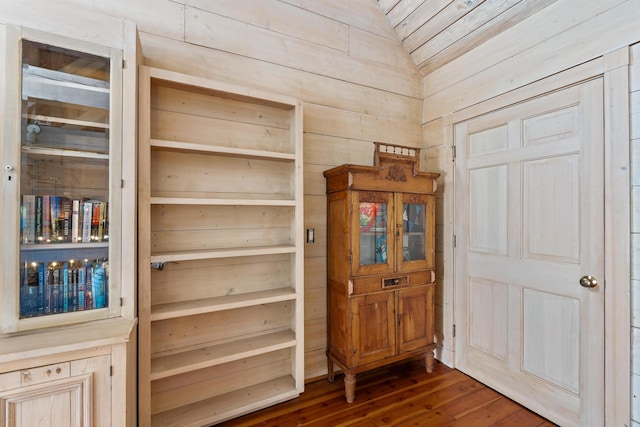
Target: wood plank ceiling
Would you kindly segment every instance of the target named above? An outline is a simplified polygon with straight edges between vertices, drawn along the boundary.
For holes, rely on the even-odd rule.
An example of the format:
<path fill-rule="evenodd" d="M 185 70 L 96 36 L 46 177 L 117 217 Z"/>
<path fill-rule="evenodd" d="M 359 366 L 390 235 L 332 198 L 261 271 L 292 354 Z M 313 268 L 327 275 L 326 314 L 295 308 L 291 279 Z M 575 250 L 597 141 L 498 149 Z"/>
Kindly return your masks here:
<path fill-rule="evenodd" d="M 515 25 L 558 0 L 378 0 L 379 7 L 386 15 L 403 45 L 419 69 L 422 75 L 426 75 L 477 46 L 486 42 L 496 35 Z"/>

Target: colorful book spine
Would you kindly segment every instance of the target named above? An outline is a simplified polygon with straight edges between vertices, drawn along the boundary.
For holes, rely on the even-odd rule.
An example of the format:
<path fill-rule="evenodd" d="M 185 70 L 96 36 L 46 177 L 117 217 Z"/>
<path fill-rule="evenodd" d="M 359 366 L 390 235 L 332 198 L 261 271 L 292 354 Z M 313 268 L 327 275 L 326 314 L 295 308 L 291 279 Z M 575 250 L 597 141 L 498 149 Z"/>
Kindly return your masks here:
<path fill-rule="evenodd" d="M 103 241 L 108 241 L 109 239 L 109 203 L 105 201 L 104 206 L 104 211 L 103 232 Z"/>
<path fill-rule="evenodd" d="M 23 195 L 22 198 L 21 218 L 22 228 L 22 237 L 21 242 L 27 244 L 31 244 L 35 243 L 35 231 L 36 201 L 35 195 Z"/>
<path fill-rule="evenodd" d="M 60 270 L 55 262 L 50 263 L 52 285 L 51 308 L 51 313 L 57 313 L 61 311 L 60 308 Z"/>
<path fill-rule="evenodd" d="M 78 271 L 77 266 L 75 261 L 71 261 L 69 265 L 69 311 L 77 311 L 77 287 Z"/>
<path fill-rule="evenodd" d="M 35 243 L 43 243 L 43 200 L 42 196 L 37 195 L 35 198 Z"/>
<path fill-rule="evenodd" d="M 81 311 L 85 309 L 86 302 L 85 298 L 86 294 L 86 286 L 85 275 L 86 271 L 84 266 L 80 265 L 78 269 L 78 295 L 77 310 Z"/>
<path fill-rule="evenodd" d="M 87 243 L 91 242 L 91 233 L 92 211 L 92 202 L 83 202 L 82 219 L 82 242 Z"/>
<path fill-rule="evenodd" d="M 104 202 L 96 202 L 99 206 L 99 214 L 98 235 L 98 241 L 103 241 L 104 239 L 104 233 L 105 227 L 104 227 L 106 219 L 106 203 Z"/>
<path fill-rule="evenodd" d="M 51 238 L 51 242 L 58 242 L 61 236 L 60 225 L 58 215 L 59 215 L 58 202 L 58 196 L 50 196 L 50 216 Z"/>
<path fill-rule="evenodd" d="M 85 288 L 85 295 L 84 308 L 87 310 L 94 308 L 93 303 L 93 296 L 92 292 L 93 282 L 92 284 L 93 278 L 92 269 L 93 267 L 91 262 L 85 262 L 85 272 L 84 276 L 85 282 L 84 286 Z"/>
<path fill-rule="evenodd" d="M 62 242 L 72 242 L 72 202 L 70 198 L 64 197 L 60 197 L 59 200 L 60 215 L 60 219 L 62 223 Z"/>
<path fill-rule="evenodd" d="M 93 308 L 102 308 L 106 306 L 105 296 L 106 276 L 104 265 L 102 262 L 96 262 L 93 267 L 92 272 L 92 286 Z"/>
<path fill-rule="evenodd" d="M 72 227 L 71 234 L 73 243 L 77 243 L 82 241 L 80 221 L 81 221 L 80 200 L 74 199 L 72 202 L 72 222 L 71 220 Z"/>
<path fill-rule="evenodd" d="M 45 194 L 42 198 L 42 241 L 45 243 L 51 243 L 51 221 L 50 200 L 50 196 Z"/>
<path fill-rule="evenodd" d="M 100 228 L 100 202 L 94 202 L 92 208 L 91 232 L 91 240 L 95 242 L 101 241 L 99 234 Z"/>
<path fill-rule="evenodd" d="M 38 282 L 37 271 L 37 264 L 34 268 L 34 265 L 26 262 L 24 266 L 21 270 L 20 302 L 20 318 L 31 317 L 37 315 Z"/>
<path fill-rule="evenodd" d="M 64 262 L 62 270 L 62 312 L 69 312 L 69 266 L 68 262 Z"/>
<path fill-rule="evenodd" d="M 53 312 L 53 289 L 54 287 L 53 272 L 49 265 L 46 272 L 45 291 L 45 300 L 44 313 L 49 314 Z"/>
<path fill-rule="evenodd" d="M 39 315 L 44 314 L 45 304 L 45 283 L 46 285 L 45 276 L 45 272 L 44 263 L 37 263 L 38 285 L 38 305 L 37 310 Z"/>

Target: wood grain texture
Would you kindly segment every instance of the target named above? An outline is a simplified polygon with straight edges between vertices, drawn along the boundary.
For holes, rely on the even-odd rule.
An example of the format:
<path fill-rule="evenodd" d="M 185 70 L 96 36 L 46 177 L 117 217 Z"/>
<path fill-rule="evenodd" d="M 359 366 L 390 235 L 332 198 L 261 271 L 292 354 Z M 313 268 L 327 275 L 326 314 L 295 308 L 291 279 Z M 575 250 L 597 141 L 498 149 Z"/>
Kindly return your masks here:
<path fill-rule="evenodd" d="M 495 1 L 473 0 L 402 0 L 398 1 L 378 0 L 378 5 L 394 29 L 405 50 L 409 53 L 422 74 L 426 75 L 463 55 L 479 45 L 491 43 L 492 39 L 501 32 L 513 27 L 558 0 L 505 0 Z"/>
<path fill-rule="evenodd" d="M 552 423 L 458 371 L 451 369 L 440 363 L 436 363 L 432 374 L 425 373 L 422 361 L 415 360 L 378 369 L 362 375 L 358 381 L 358 394 L 353 404 L 346 404 L 343 395 L 342 375 L 332 384 L 323 378 L 307 384 L 305 391 L 299 398 L 220 424 L 227 427 L 272 426 L 423 426 L 465 426 L 487 427 L 492 426 L 553 427 Z"/>

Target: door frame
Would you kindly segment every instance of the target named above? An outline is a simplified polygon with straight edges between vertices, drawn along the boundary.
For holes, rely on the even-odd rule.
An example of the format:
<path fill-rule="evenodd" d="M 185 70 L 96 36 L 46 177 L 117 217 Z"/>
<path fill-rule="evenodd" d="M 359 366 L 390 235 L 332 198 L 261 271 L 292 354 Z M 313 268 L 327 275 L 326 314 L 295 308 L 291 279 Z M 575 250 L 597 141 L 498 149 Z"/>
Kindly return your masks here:
<path fill-rule="evenodd" d="M 630 139 L 629 81 L 630 49 L 626 46 L 602 56 L 554 75 L 449 114 L 443 117 L 442 134 L 444 150 L 440 167 L 443 171 L 442 227 L 439 236 L 442 242 L 443 290 L 442 324 L 437 355 L 443 363 L 454 367 L 455 361 L 455 277 L 454 216 L 455 212 L 454 147 L 454 125 L 465 120 L 602 76 L 604 84 L 604 181 L 605 203 L 604 209 L 605 223 L 605 364 L 604 368 L 605 384 L 605 426 L 629 425 L 631 413 L 631 337 L 630 290 L 631 285 L 630 157 L 629 151 Z"/>

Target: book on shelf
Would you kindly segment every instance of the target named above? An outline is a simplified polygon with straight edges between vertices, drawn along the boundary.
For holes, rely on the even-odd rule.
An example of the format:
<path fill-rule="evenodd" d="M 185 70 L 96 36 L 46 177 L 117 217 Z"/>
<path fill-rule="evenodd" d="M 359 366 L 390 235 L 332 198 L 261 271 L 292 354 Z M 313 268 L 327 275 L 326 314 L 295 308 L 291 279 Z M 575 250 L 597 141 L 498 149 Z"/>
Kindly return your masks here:
<path fill-rule="evenodd" d="M 44 313 L 45 301 L 45 278 L 44 263 L 39 262 L 41 263 L 37 263 L 37 267 L 38 293 L 38 300 L 37 311 L 38 315 L 42 315 Z"/>
<path fill-rule="evenodd" d="M 27 195 L 22 195 L 22 202 L 20 210 L 21 218 L 21 229 L 22 233 L 21 242 L 27 244 L 31 244 L 35 243 L 35 227 L 36 219 L 35 221 L 36 211 L 36 199 L 35 195 Z"/>
<path fill-rule="evenodd" d="M 108 241 L 109 239 L 109 203 L 107 202 L 103 202 L 104 204 L 104 213 L 102 221 L 103 225 L 103 231 L 102 235 L 103 241 Z"/>
<path fill-rule="evenodd" d="M 81 240 L 83 243 L 87 243 L 91 242 L 91 226 L 93 206 L 92 202 L 87 201 L 83 202 L 82 215 L 82 229 Z"/>
<path fill-rule="evenodd" d="M 71 240 L 73 243 L 77 243 L 81 242 L 81 236 L 80 232 L 81 228 L 79 225 L 81 220 L 81 216 L 80 205 L 81 201 L 78 199 L 72 199 L 72 221 Z"/>
<path fill-rule="evenodd" d="M 65 196 L 56 196 L 52 195 L 49 197 L 50 201 L 50 212 L 51 234 L 51 241 L 53 242 L 60 243 L 71 242 L 71 222 L 72 208 L 71 199 Z"/>
<path fill-rule="evenodd" d="M 59 229 L 58 214 L 58 196 L 50 196 L 50 227 L 51 229 L 50 234 L 50 238 L 51 242 L 57 242 L 57 237 L 60 233 Z"/>
<path fill-rule="evenodd" d="M 25 266 L 21 270 L 21 280 L 20 305 L 20 318 L 38 316 L 38 307 L 39 303 L 38 298 L 39 288 L 38 265 L 37 263 L 25 263 Z"/>
<path fill-rule="evenodd" d="M 36 195 L 35 198 L 35 243 L 41 243 L 43 239 L 43 200 L 42 196 Z"/>
<path fill-rule="evenodd" d="M 62 291 L 61 295 L 62 303 L 62 312 L 69 312 L 69 263 L 64 261 L 62 269 Z"/>
<path fill-rule="evenodd" d="M 60 284 L 61 275 L 60 272 L 61 268 L 60 263 L 54 261 L 48 263 L 48 270 L 45 300 L 45 313 L 49 314 L 52 313 L 58 313 L 60 310 Z"/>
<path fill-rule="evenodd" d="M 60 196 L 59 203 L 59 207 L 60 211 L 59 216 L 59 220 L 61 220 L 62 226 L 62 239 L 58 241 L 67 242 L 71 242 L 72 218 L 72 201 L 68 197 Z"/>
<path fill-rule="evenodd" d="M 40 262 L 25 262 L 20 271 L 20 317 L 23 318 L 103 308 L 108 307 L 108 261 L 105 259 Z"/>
<path fill-rule="evenodd" d="M 93 308 L 93 300 L 92 293 L 93 289 L 92 288 L 93 284 L 92 263 L 90 262 L 85 262 L 84 269 L 84 309 L 88 310 Z"/>
<path fill-rule="evenodd" d="M 20 242 L 24 244 L 45 243 L 84 243 L 109 241 L 109 202 L 98 200 L 88 200 L 82 197 L 76 198 L 54 195 L 38 195 L 26 194 L 21 196 L 20 215 Z"/>
<path fill-rule="evenodd" d="M 78 272 L 77 295 L 77 310 L 82 312 L 85 308 L 86 303 L 85 298 L 86 294 L 85 279 L 85 275 L 86 271 L 82 263 L 78 268 Z"/>
<path fill-rule="evenodd" d="M 42 198 L 42 243 L 51 243 L 51 222 L 50 199 L 50 195 L 43 195 Z"/>
<path fill-rule="evenodd" d="M 92 201 L 92 207 L 91 230 L 91 241 L 100 242 L 104 241 L 105 222 L 107 219 L 107 203 L 102 201 Z"/>
<path fill-rule="evenodd" d="M 107 280 L 105 267 L 105 263 L 96 260 L 92 267 L 92 284 L 93 308 L 102 308 L 106 307 L 107 284 Z"/>

